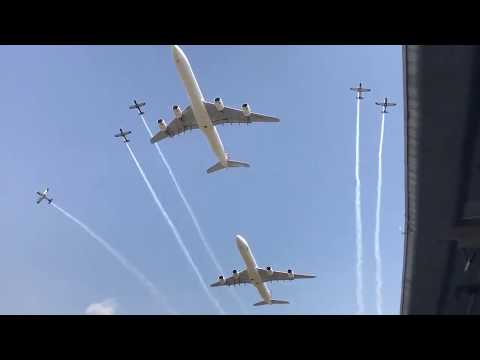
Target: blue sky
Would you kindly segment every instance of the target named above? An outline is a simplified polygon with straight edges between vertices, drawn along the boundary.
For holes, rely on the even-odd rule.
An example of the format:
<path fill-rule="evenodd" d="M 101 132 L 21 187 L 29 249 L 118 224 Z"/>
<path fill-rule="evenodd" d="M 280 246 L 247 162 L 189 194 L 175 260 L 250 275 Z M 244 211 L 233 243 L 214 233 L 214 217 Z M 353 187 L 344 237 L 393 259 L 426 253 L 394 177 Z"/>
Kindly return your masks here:
<path fill-rule="evenodd" d="M 241 234 L 247 239 L 259 265 L 317 274 L 317 279 L 269 284 L 274 298 L 290 300 L 291 305 L 252 307 L 261 298 L 252 286 L 243 286 L 235 290 L 250 314 L 355 314 L 355 220 L 354 216 L 355 98 L 349 88 L 361 81 L 372 90 L 361 103 L 361 164 L 364 255 L 364 293 L 367 313 L 375 314 L 374 230 L 380 113 L 374 102 L 387 96 L 399 104 L 387 117 L 385 132 L 381 240 L 384 288 L 384 313 L 399 313 L 404 240 L 398 228 L 404 224 L 404 174 L 402 60 L 399 46 L 194 46 L 183 46 L 205 97 L 210 100 L 220 95 L 226 105 L 237 107 L 248 101 L 253 111 L 280 117 L 281 123 L 218 127 L 220 136 L 232 159 L 250 162 L 251 169 L 232 169 L 207 175 L 205 170 L 217 161 L 205 138 L 197 131 L 159 143 L 227 276 L 244 265 L 234 242 L 234 234 Z M 173 120 L 172 105 L 188 106 L 188 98 L 175 67 L 169 46 L 0 46 L 0 65 L 5 69 L 1 89 L 3 129 L 0 158 L 2 164 L 0 214 L 2 229 L 0 260 L 0 280 L 3 289 L 0 304 L 1 314 L 83 314 L 90 304 L 111 301 L 119 314 L 160 314 L 166 311 L 149 292 L 93 239 L 48 204 L 35 205 L 34 192 L 49 186 L 55 202 L 92 228 L 142 271 L 181 314 L 216 314 L 216 310 L 203 291 L 145 185 L 124 145 L 112 136 L 121 127 L 132 131 L 132 148 L 208 284 L 219 277 L 168 174 L 136 113 L 127 109 L 134 98 L 146 101 L 146 120 L 155 132 L 157 119 Z M 228 314 L 242 312 L 226 288 L 212 288 L 212 292 Z"/>

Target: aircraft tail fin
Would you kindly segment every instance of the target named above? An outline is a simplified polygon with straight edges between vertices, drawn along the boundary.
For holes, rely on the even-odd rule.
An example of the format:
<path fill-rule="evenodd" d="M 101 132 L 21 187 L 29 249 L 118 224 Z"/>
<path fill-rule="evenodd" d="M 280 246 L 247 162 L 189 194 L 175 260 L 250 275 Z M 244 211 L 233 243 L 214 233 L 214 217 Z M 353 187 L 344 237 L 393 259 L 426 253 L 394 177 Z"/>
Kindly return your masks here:
<path fill-rule="evenodd" d="M 280 300 L 276 300 L 272 299 L 271 301 L 271 305 L 276 304 L 289 304 L 289 302 L 288 301 Z M 260 302 L 254 304 L 254 306 L 258 306 L 270 304 L 264 301 L 260 301 Z"/>
<path fill-rule="evenodd" d="M 207 171 L 209 174 L 216 171 L 224 169 L 228 167 L 250 167 L 249 163 L 231 160 L 228 160 L 227 162 L 227 166 L 225 166 L 220 162 L 216 163 L 214 166 L 210 167 Z"/>

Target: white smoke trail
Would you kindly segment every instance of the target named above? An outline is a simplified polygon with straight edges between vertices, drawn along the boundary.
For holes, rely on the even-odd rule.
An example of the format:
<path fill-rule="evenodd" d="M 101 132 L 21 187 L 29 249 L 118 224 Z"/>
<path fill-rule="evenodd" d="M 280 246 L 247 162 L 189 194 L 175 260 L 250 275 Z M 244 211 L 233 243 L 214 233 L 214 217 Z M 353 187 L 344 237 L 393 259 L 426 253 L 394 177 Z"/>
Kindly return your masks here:
<path fill-rule="evenodd" d="M 356 188 L 356 196 L 355 200 L 356 212 L 356 239 L 357 261 L 356 267 L 357 285 L 356 291 L 358 314 L 364 314 L 363 287 L 363 277 L 362 272 L 363 254 L 362 231 L 361 208 L 361 200 L 359 166 L 359 149 L 360 127 L 360 99 L 357 99 L 356 129 L 356 149 L 355 166 Z"/>
<path fill-rule="evenodd" d="M 152 196 L 156 204 L 162 213 L 164 217 L 171 229 L 178 243 L 187 259 L 192 267 L 198 278 L 202 287 L 209 298 L 221 314 L 225 314 L 224 310 L 210 292 L 200 272 L 192 258 L 181 237 L 176 227 L 171 220 L 168 214 L 159 200 L 143 170 L 130 147 L 128 143 L 125 143 L 127 148 L 139 171 Z"/>
<path fill-rule="evenodd" d="M 378 157 L 378 171 L 377 192 L 376 215 L 375 235 L 374 242 L 375 251 L 376 269 L 376 287 L 377 313 L 381 315 L 382 313 L 383 298 L 382 295 L 382 275 L 380 247 L 380 213 L 381 201 L 382 179 L 382 153 L 383 149 L 384 127 L 385 114 L 382 112 L 382 117 L 379 148 Z"/>
<path fill-rule="evenodd" d="M 191 207 L 184 194 L 165 156 L 159 147 L 158 143 L 154 143 L 155 146 L 159 155 L 161 158 L 184 204 L 192 220 L 200 238 L 211 259 L 215 265 L 217 269 L 220 274 L 225 274 L 221 266 L 208 242 L 201 228 L 196 216 Z M 241 308 L 243 313 L 247 312 L 244 305 L 236 293 L 232 288 L 229 288 L 233 297 Z M 151 139 L 153 135 L 143 115 L 141 113 L 140 116 L 147 131 Z"/>
<path fill-rule="evenodd" d="M 86 225 L 75 217 L 59 206 L 52 202 L 51 205 L 65 216 L 74 222 L 78 225 L 93 238 L 99 242 L 112 256 L 122 264 L 122 266 L 139 280 L 141 284 L 145 286 L 155 297 L 161 301 L 170 314 L 176 314 L 176 311 L 170 306 L 165 297 L 161 295 L 161 294 L 154 284 L 140 271 L 133 265 L 122 255 L 116 250 L 105 240 L 94 232 Z"/>

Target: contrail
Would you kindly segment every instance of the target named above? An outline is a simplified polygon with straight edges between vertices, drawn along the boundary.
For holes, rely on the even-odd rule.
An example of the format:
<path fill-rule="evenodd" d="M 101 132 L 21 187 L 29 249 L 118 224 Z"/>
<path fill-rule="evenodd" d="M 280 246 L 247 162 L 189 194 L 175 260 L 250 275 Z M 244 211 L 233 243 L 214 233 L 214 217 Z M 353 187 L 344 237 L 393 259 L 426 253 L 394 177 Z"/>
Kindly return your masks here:
<path fill-rule="evenodd" d="M 161 158 L 180 196 L 192 220 L 200 238 L 211 259 L 215 265 L 217 269 L 220 274 L 225 274 L 221 266 L 208 242 L 203 232 L 195 214 L 184 194 L 165 156 L 159 147 L 158 143 L 154 143 L 155 146 L 159 155 Z M 241 308 L 243 313 L 247 312 L 244 305 L 236 293 L 232 288 L 229 288 L 232 296 Z M 151 139 L 153 135 L 143 115 L 141 113 L 140 116 L 147 131 Z"/>
<path fill-rule="evenodd" d="M 375 248 L 376 270 L 376 287 L 377 313 L 381 315 L 382 313 L 383 298 L 382 295 L 382 276 L 380 246 L 380 240 L 379 236 L 380 232 L 380 213 L 381 201 L 382 179 L 382 153 L 383 149 L 384 127 L 385 113 L 382 113 L 382 117 L 379 148 L 378 157 L 378 170 L 377 193 L 376 214 L 375 237 L 374 244 Z"/>
<path fill-rule="evenodd" d="M 82 222 L 62 208 L 54 203 L 51 203 L 52 206 L 59 211 L 65 216 L 74 222 L 82 228 L 86 232 L 92 237 L 100 243 L 107 251 L 121 263 L 123 267 L 138 279 L 155 297 L 161 301 L 170 314 L 176 314 L 176 312 L 169 304 L 165 297 L 161 295 L 161 294 L 154 284 L 140 271 L 133 265 L 123 256 L 116 250 L 105 240 L 98 235 Z"/>
<path fill-rule="evenodd" d="M 363 287 L 363 277 L 362 272 L 363 254 L 362 231 L 361 208 L 360 176 L 359 173 L 359 149 L 360 127 L 360 99 L 357 99 L 356 128 L 356 149 L 355 166 L 356 188 L 356 197 L 355 201 L 356 211 L 356 239 L 357 261 L 356 267 L 357 285 L 356 291 L 357 299 L 358 314 L 364 314 Z"/>
<path fill-rule="evenodd" d="M 212 295 L 209 290 L 199 270 L 193 260 L 188 250 L 184 244 L 182 239 L 175 226 L 171 220 L 168 214 L 159 200 L 143 170 L 130 147 L 128 143 L 125 143 L 127 148 L 139 171 L 152 196 L 154 200 L 174 234 L 175 237 L 184 254 L 192 267 L 201 283 L 202 287 L 209 298 L 221 314 L 225 314 L 223 309 L 218 302 Z"/>

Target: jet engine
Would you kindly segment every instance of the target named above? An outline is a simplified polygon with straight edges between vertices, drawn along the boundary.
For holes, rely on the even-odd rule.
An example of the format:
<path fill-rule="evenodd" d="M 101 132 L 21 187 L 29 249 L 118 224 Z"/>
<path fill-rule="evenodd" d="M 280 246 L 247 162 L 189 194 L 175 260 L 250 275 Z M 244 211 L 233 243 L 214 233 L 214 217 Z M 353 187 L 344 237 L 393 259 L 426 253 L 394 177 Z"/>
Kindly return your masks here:
<path fill-rule="evenodd" d="M 294 278 L 294 274 L 292 270 L 290 269 L 287 270 L 288 276 L 288 278 L 291 280 L 295 279 Z"/>
<path fill-rule="evenodd" d="M 250 106 L 246 103 L 242 105 L 242 111 L 244 115 L 248 117 L 249 116 L 251 115 L 251 111 Z"/>
<path fill-rule="evenodd" d="M 224 276 L 220 275 L 219 278 L 220 285 L 221 283 L 222 285 L 226 283 L 225 282 Z"/>
<path fill-rule="evenodd" d="M 182 111 L 180 107 L 181 106 L 175 105 L 173 107 L 173 111 L 175 115 L 176 118 L 179 119 L 182 117 Z"/>
<path fill-rule="evenodd" d="M 222 111 L 224 110 L 224 106 L 223 102 L 221 98 L 218 97 L 214 99 L 215 106 L 218 111 Z"/>
<path fill-rule="evenodd" d="M 234 269 L 232 272 L 233 275 L 235 279 L 238 279 L 239 278 L 239 274 L 237 270 Z"/>
<path fill-rule="evenodd" d="M 165 131 L 167 128 L 167 124 L 164 119 L 159 119 L 158 121 L 158 125 L 161 131 Z"/>
<path fill-rule="evenodd" d="M 274 272 L 270 266 L 268 266 L 267 265 L 266 270 L 269 276 L 273 275 Z"/>

